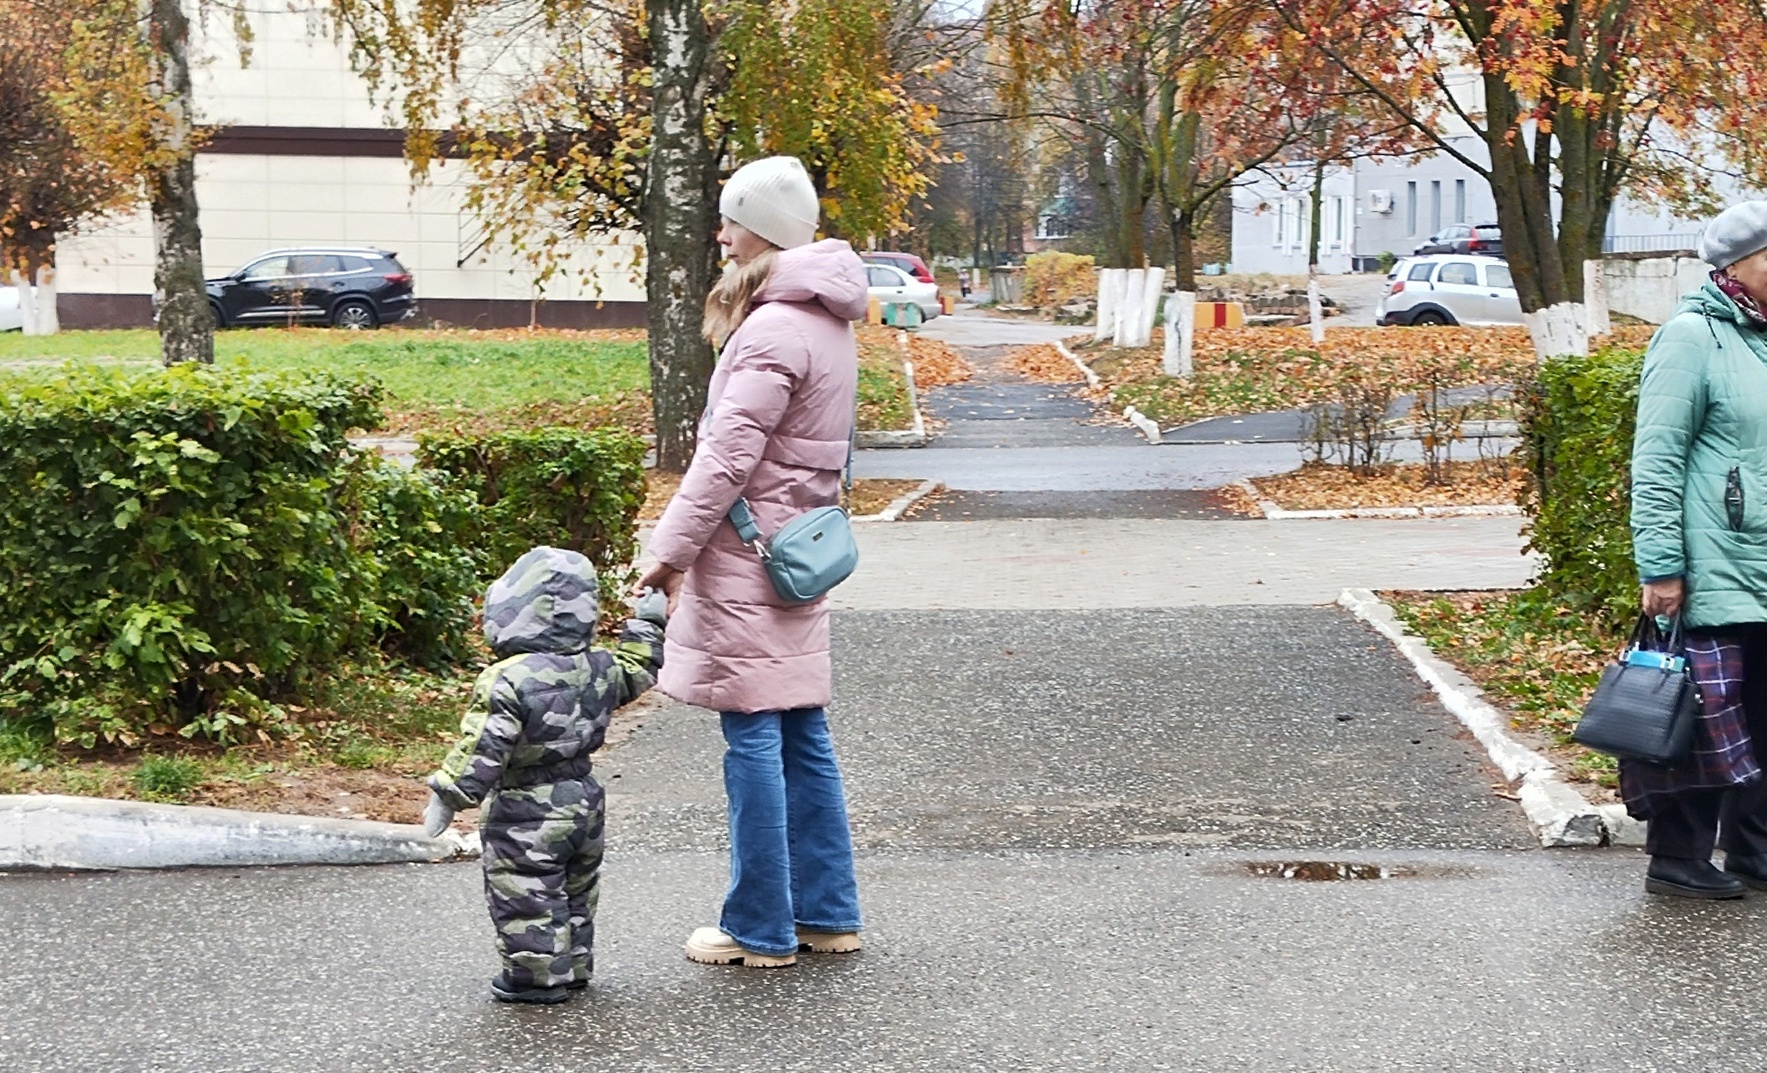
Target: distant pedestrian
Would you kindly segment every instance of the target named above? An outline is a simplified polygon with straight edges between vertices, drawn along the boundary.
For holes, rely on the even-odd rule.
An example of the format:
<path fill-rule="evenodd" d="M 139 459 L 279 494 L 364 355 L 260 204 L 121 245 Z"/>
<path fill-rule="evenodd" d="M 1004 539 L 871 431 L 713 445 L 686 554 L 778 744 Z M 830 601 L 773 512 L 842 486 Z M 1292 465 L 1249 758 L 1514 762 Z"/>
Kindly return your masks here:
<path fill-rule="evenodd" d="M 484 633 L 498 659 L 476 682 L 459 740 L 429 781 L 432 792 L 424 823 L 431 838 L 443 833 L 457 810 L 479 806 L 485 891 L 504 971 L 491 982 L 492 997 L 505 1002 L 554 1004 L 586 985 L 593 968 L 593 941 L 603 843 L 604 793 L 591 774 L 590 754 L 602 744 L 612 712 L 650 689 L 662 658 L 667 599 L 660 591 L 644 596 L 613 649 L 590 647 L 600 618 L 597 572 L 587 558 L 572 551 L 539 546 L 525 554 L 489 588 L 484 607 Z"/>
<path fill-rule="evenodd" d="M 1645 355 L 1632 464 L 1632 528 L 1645 612 L 1680 617 L 1688 633 L 1688 663 L 1704 697 L 1691 758 L 1670 768 L 1622 761 L 1619 785 L 1631 815 L 1649 822 L 1647 890 L 1692 898 L 1736 898 L 1748 887 L 1767 890 L 1767 785 L 1761 774 L 1767 759 L 1767 201 L 1736 204 L 1713 220 L 1700 239 L 1700 257 L 1714 267 L 1710 282 L 1685 297 L 1673 317 L 1655 334 Z M 1727 853 L 1722 871 L 1711 862 L 1715 845 Z"/>
<path fill-rule="evenodd" d="M 746 499 L 764 535 L 811 509 L 837 504 L 853 431 L 858 358 L 853 324 L 867 313 L 865 265 L 844 241 L 815 241 L 819 200 L 808 175 L 795 158 L 769 158 L 739 169 L 722 191 L 719 239 L 733 265 L 708 300 L 704 332 L 722 352 L 711 381 L 694 458 L 648 547 L 659 562 L 640 583 L 664 589 L 678 600 L 659 689 L 680 701 L 721 712 L 731 848 L 731 879 L 718 926 L 696 929 L 685 946 L 688 958 L 705 963 L 767 967 L 791 965 L 800 951 L 845 952 L 859 949 L 860 917 L 845 794 L 824 710 L 831 700 L 830 634 L 826 600 L 791 604 L 777 596 L 756 550 L 747 547 L 726 515 L 739 497 Z"/>

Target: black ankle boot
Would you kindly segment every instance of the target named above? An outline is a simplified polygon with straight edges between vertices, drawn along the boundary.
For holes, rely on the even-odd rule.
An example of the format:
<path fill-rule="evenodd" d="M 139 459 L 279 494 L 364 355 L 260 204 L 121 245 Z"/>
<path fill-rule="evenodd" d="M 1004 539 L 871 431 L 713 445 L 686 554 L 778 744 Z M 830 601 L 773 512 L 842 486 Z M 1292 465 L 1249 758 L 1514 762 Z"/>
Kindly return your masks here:
<path fill-rule="evenodd" d="M 1741 881 L 1749 887 L 1760 890 L 1767 890 L 1767 854 L 1746 855 L 1733 853 L 1726 856 L 1725 872 Z"/>
<path fill-rule="evenodd" d="M 548 987 L 522 986 L 510 981 L 507 973 L 502 973 L 491 980 L 491 992 L 497 1001 L 509 1003 L 550 1004 L 559 1004 L 568 1000 L 569 994 L 565 986 Z"/>
<path fill-rule="evenodd" d="M 1648 892 L 1679 897 L 1702 899 L 1731 899 L 1744 897 L 1745 887 L 1741 880 L 1720 870 L 1708 860 L 1653 856 L 1649 865 L 1645 887 Z"/>

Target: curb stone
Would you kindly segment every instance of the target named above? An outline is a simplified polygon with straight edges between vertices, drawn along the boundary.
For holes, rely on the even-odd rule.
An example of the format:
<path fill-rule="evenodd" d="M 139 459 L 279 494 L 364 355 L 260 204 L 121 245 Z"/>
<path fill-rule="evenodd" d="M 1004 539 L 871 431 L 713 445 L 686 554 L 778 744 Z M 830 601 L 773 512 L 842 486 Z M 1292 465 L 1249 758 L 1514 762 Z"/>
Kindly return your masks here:
<path fill-rule="evenodd" d="M 1488 702 L 1481 691 L 1466 675 L 1435 655 L 1423 640 L 1408 632 L 1385 603 L 1367 589 L 1345 589 L 1337 603 L 1390 639 L 1451 713 L 1472 733 L 1507 780 L 1515 784 L 1526 818 L 1544 847 L 1560 847 L 1643 844 L 1643 825 L 1629 820 L 1623 823 L 1613 814 L 1617 808 L 1623 817 L 1623 806 L 1595 807 L 1568 783 L 1552 761 L 1521 743 L 1509 732 L 1507 716 Z"/>
<path fill-rule="evenodd" d="M 1407 518 L 1519 516 L 1523 511 L 1513 504 L 1406 507 L 1377 507 L 1307 510 L 1287 510 L 1263 495 L 1250 479 L 1242 478 L 1231 485 L 1244 492 L 1257 506 L 1267 520 Z"/>
<path fill-rule="evenodd" d="M 429 840 L 418 826 L 364 821 L 72 796 L 68 795 L 0 795 L 0 870 L 108 871 L 122 869 L 291 865 L 339 865 L 442 862 L 478 854 L 479 834 L 451 831 Z"/>
<path fill-rule="evenodd" d="M 1124 408 L 1123 417 L 1147 438 L 1151 444 L 1157 445 L 1161 444 L 1161 432 L 1158 424 L 1131 405 Z M 1061 340 L 1052 344 L 1060 354 L 1076 366 L 1085 377 L 1089 388 L 1098 390 L 1102 385 L 1102 381 L 1098 374 L 1082 361 Z"/>
<path fill-rule="evenodd" d="M 941 481 L 929 479 L 916 488 L 894 500 L 880 512 L 868 515 L 855 516 L 850 520 L 854 522 L 875 523 L 897 522 L 915 504 L 944 487 Z"/>

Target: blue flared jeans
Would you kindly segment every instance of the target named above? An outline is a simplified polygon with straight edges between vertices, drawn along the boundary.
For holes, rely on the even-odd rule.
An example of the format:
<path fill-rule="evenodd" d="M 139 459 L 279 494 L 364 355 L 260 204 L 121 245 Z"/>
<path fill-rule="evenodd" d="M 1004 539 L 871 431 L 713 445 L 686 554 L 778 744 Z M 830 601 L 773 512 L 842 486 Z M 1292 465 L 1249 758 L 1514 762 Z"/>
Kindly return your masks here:
<path fill-rule="evenodd" d="M 819 708 L 755 713 L 722 713 L 722 730 L 728 746 L 724 761 L 731 844 L 731 881 L 718 926 L 746 949 L 775 957 L 797 952 L 796 927 L 833 932 L 858 931 L 861 926 L 851 838 L 842 778 L 834 754 L 825 710 Z"/>

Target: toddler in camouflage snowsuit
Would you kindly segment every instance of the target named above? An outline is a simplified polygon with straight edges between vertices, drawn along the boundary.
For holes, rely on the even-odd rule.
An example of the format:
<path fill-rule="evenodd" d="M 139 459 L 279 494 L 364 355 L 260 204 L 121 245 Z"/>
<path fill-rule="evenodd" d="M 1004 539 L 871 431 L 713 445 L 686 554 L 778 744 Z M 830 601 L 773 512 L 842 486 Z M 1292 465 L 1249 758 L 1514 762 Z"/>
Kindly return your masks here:
<path fill-rule="evenodd" d="M 424 820 L 432 836 L 444 830 L 456 810 L 479 806 L 486 895 L 505 971 L 492 981 L 493 996 L 504 1002 L 564 1002 L 569 989 L 584 987 L 592 970 L 593 919 L 597 903 L 604 816 L 604 791 L 591 776 L 590 753 L 602 744 L 612 711 L 649 690 L 662 663 L 666 601 L 661 592 L 644 596 L 613 649 L 590 647 L 600 612 L 595 567 L 579 553 L 541 546 L 523 555 L 488 591 L 484 612 L 484 632 L 498 660 L 477 679 L 459 740 L 428 782 L 433 793 Z"/>

